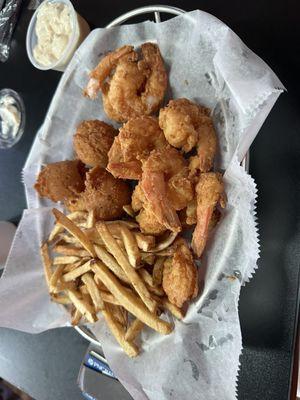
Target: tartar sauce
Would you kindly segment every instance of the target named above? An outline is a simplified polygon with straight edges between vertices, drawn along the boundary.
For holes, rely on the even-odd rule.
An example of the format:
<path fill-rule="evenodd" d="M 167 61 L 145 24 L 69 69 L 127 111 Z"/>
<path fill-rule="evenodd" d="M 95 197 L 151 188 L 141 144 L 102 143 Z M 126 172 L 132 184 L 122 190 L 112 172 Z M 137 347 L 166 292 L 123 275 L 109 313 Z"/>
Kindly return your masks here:
<path fill-rule="evenodd" d="M 21 113 L 18 107 L 14 98 L 10 95 L 6 95 L 0 98 L 0 127 L 1 137 L 4 139 L 11 138 L 15 138 L 18 132 L 21 122 Z"/>
<path fill-rule="evenodd" d="M 46 66 L 51 65 L 59 60 L 63 54 L 68 44 L 72 34 L 72 27 L 71 8 L 66 4 L 57 2 L 51 3 L 47 2 L 41 6 L 37 14 L 35 30 L 37 38 L 37 43 L 33 50 L 34 57 L 39 64 Z"/>

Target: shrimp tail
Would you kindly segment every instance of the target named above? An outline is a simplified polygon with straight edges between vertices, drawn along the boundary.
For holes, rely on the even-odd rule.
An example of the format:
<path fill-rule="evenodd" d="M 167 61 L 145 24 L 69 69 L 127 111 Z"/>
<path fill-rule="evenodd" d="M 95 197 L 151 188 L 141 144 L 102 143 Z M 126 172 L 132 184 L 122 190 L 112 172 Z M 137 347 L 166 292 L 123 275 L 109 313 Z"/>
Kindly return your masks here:
<path fill-rule="evenodd" d="M 205 210 L 197 208 L 197 224 L 193 233 L 192 242 L 192 248 L 195 254 L 200 258 L 203 252 L 208 238 L 209 230 L 210 223 L 214 209 L 214 207 L 210 206 L 205 209 Z"/>
<path fill-rule="evenodd" d="M 144 171 L 142 176 L 142 180 L 141 182 L 143 191 L 150 205 L 152 211 L 155 215 L 158 221 L 168 229 L 174 232 L 181 232 L 181 226 L 179 218 L 175 210 L 171 205 L 167 197 L 166 192 L 166 187 L 163 172 Z"/>
<path fill-rule="evenodd" d="M 97 97 L 97 93 L 100 91 L 105 80 L 110 74 L 112 70 L 116 67 L 116 65 L 120 59 L 125 56 L 130 56 L 133 52 L 133 46 L 126 45 L 106 55 L 98 64 L 89 74 L 89 80 L 87 85 L 83 92 L 84 96 L 94 99 Z"/>
<path fill-rule="evenodd" d="M 192 245 L 194 252 L 199 258 L 202 254 L 208 238 L 209 232 L 218 219 L 218 215 L 213 219 L 217 204 L 220 204 L 223 209 L 226 205 L 226 198 L 224 190 L 224 184 L 220 173 L 209 172 L 201 174 L 196 188 L 197 198 L 197 222 L 195 230 L 193 234 Z"/>

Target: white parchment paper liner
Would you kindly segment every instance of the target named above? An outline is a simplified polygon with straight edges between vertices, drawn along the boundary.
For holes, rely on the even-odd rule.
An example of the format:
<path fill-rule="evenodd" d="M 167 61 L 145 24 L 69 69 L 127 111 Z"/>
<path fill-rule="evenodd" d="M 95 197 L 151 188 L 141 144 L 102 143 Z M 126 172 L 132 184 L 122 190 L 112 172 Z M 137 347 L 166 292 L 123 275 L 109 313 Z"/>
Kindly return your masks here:
<path fill-rule="evenodd" d="M 256 188 L 254 181 L 240 165 L 241 161 L 283 88 L 281 82 L 267 65 L 244 45 L 230 29 L 215 17 L 201 11 L 194 11 L 160 24 L 150 22 L 107 29 L 98 29 L 92 32 L 76 53 L 62 78 L 52 102 L 44 123 L 25 166 L 23 175 L 29 210 L 25 211 L 17 232 L 0 286 L 1 307 L 0 312 L 0 325 L 34 333 L 61 326 L 69 325 L 69 319 L 63 307 L 51 303 L 48 296 L 39 253 L 39 245 L 49 234 L 53 221 L 50 211 L 51 203 L 38 198 L 32 188 L 36 175 L 43 164 L 73 157 L 72 138 L 76 126 L 81 120 L 98 118 L 109 122 L 102 108 L 101 100 L 92 102 L 80 95 L 87 80 L 87 74 L 103 54 L 124 44 L 138 45 L 146 41 L 157 41 L 169 71 L 170 88 L 168 98 L 186 97 L 212 108 L 214 121 L 219 136 L 220 150 L 216 168 L 226 170 L 224 177 L 228 199 L 228 204 L 221 221 L 208 244 L 200 269 L 200 284 L 203 289 L 201 296 L 191 305 L 183 322 L 175 321 L 175 331 L 168 336 L 160 336 L 149 330 L 142 333 L 143 350 L 140 356 L 132 361 L 126 357 L 101 321 L 93 326 L 93 331 L 100 340 L 110 365 L 121 381 L 135 399 L 182 399 L 199 400 L 232 399 L 236 397 L 235 386 L 242 344 L 238 312 L 238 302 L 241 285 L 248 280 L 255 270 L 259 251 L 255 214 Z"/>

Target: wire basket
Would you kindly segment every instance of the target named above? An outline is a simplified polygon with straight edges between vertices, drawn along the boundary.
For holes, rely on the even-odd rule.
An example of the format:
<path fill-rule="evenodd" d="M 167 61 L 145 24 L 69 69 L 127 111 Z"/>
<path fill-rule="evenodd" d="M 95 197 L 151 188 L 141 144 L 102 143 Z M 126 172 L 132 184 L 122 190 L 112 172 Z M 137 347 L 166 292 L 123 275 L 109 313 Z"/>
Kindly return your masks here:
<path fill-rule="evenodd" d="M 185 11 L 179 8 L 171 6 L 161 5 L 155 5 L 149 6 L 142 7 L 135 9 L 123 14 L 115 19 L 106 26 L 108 28 L 115 26 L 120 25 L 130 19 L 140 15 L 153 13 L 156 24 L 157 23 L 161 22 L 161 13 L 170 14 L 176 16 L 183 14 Z M 101 347 L 100 343 L 88 328 L 84 326 L 75 326 L 76 331 L 91 343 L 97 346 Z M 249 169 L 249 152 L 248 152 L 242 162 L 242 165 L 247 172 Z"/>

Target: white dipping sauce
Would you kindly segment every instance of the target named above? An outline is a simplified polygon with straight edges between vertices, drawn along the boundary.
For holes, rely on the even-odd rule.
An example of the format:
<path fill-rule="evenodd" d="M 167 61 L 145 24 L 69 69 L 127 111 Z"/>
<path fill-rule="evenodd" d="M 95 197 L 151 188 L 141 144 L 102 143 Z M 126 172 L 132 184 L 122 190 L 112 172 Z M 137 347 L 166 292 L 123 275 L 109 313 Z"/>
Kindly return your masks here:
<path fill-rule="evenodd" d="M 33 52 L 34 57 L 39 64 L 46 66 L 50 65 L 58 61 L 63 54 L 70 40 L 72 33 L 72 25 L 71 10 L 69 6 L 65 4 L 56 2 L 51 4 L 47 2 L 41 6 L 37 14 L 37 18 L 36 22 L 35 31 L 37 38 L 37 45 L 34 47 Z"/>
<path fill-rule="evenodd" d="M 6 95 L 0 98 L 0 123 L 1 127 L 0 131 L 3 139 L 11 138 L 15 138 L 18 132 L 21 122 L 21 114 L 19 109 L 14 98 L 10 95 Z"/>

